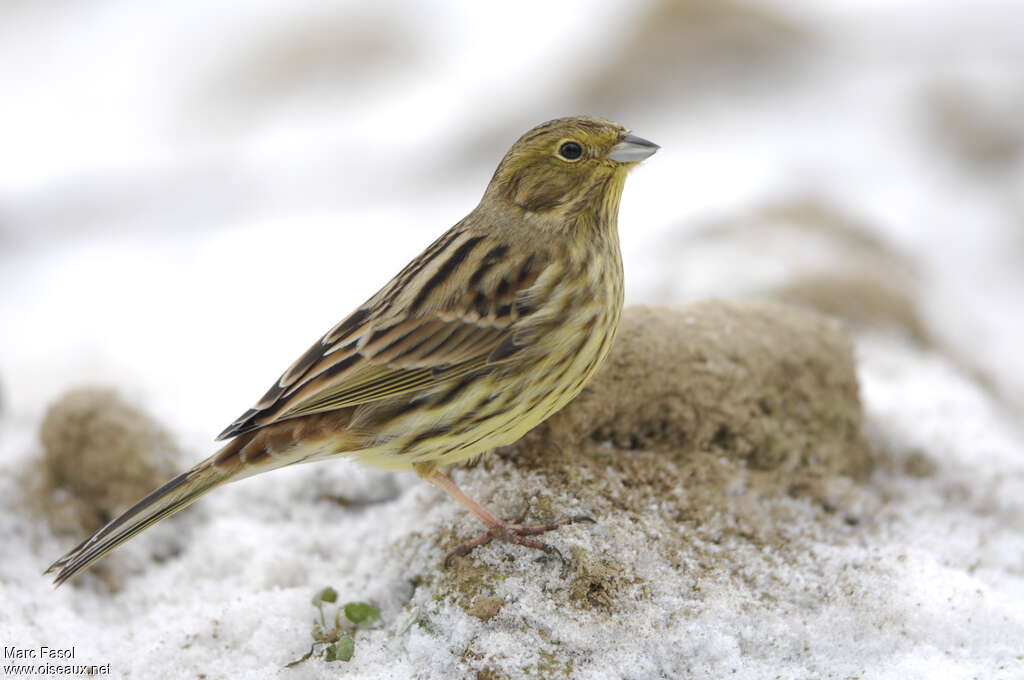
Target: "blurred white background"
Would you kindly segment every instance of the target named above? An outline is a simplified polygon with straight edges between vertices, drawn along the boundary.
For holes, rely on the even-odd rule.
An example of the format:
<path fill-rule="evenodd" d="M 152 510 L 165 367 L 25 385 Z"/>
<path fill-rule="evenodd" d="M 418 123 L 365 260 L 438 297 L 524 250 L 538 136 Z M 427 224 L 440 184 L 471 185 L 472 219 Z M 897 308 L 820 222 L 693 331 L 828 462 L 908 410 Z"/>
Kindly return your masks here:
<path fill-rule="evenodd" d="M 1013 409 L 1024 403 L 1024 370 L 1017 354 L 1024 339 L 1024 114 L 1024 4 L 1017 2 L 738 0 L 478 3 L 468 2 L 259 2 L 217 7 L 201 2 L 14 2 L 0 6 L 0 387 L 7 413 L 21 422 L 38 419 L 48 400 L 84 381 L 111 384 L 144 401 L 204 454 L 209 438 L 252 403 L 298 354 L 474 205 L 507 145 L 532 125 L 559 115 L 586 113 L 613 118 L 664 147 L 628 182 L 620 219 L 630 302 L 681 302 L 701 296 L 786 295 L 874 326 L 887 326 L 953 358 Z"/>
<path fill-rule="evenodd" d="M 9 0 L 0 5 L 0 435 L 1 637 L 17 645 L 79 645 L 83 662 L 111 663 L 115 676 L 263 678 L 309 644 L 310 592 L 330 583 L 348 597 L 380 603 L 387 627 L 359 637 L 353 677 L 473 677 L 492 665 L 514 677 L 543 675 L 559 659 L 579 677 L 1018 677 L 1022 623 L 1024 337 L 1024 1 L 1007 0 L 696 0 L 331 2 L 254 0 L 248 3 Z M 855 338 L 866 438 L 878 463 L 871 480 L 826 479 L 853 514 L 751 485 L 701 533 L 669 504 L 634 526 L 612 557 L 645 576 L 620 610 L 562 608 L 556 591 L 571 582 L 522 557 L 501 578 L 510 607 L 491 623 L 468 616 L 441 581 L 419 580 L 440 562 L 439 538 L 469 530 L 465 513 L 412 475 L 390 475 L 353 466 L 299 466 L 215 493 L 171 526 L 147 533 L 113 559 L 111 592 L 90 578 L 54 593 L 38 572 L 75 541 L 46 515 L 76 513 L 67 489 L 39 495 L 32 478 L 41 468 L 40 421 L 53 399 L 83 383 L 113 386 L 178 438 L 181 469 L 213 452 L 212 437 L 255 401 L 299 354 L 475 205 L 504 150 L 524 131 L 545 119 L 579 113 L 608 116 L 663 147 L 627 181 L 620 217 L 628 303 L 679 304 L 705 296 L 784 299 L 842 317 Z M 596 559 L 617 518 L 600 516 L 601 524 L 557 545 L 582 546 Z M 692 535 L 692 548 L 666 562 L 654 547 L 663 535 Z M 520 493 L 487 477 L 487 463 L 464 477 L 486 493 Z M 745 513 L 764 517 L 780 544 L 747 536 Z M 347 669 L 313 661 L 288 677 L 336 678 Z M 679 493 L 720 478 L 696 473 Z M 422 607 L 423 621 L 394 632 Z"/>

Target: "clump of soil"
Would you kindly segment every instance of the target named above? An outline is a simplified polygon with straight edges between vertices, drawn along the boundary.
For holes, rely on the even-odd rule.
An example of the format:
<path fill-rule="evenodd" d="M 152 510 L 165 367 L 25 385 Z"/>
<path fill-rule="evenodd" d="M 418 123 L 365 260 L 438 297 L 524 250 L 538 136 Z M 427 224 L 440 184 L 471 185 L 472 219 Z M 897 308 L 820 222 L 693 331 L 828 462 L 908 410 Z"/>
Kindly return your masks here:
<path fill-rule="evenodd" d="M 619 46 L 612 45 L 606 52 L 610 57 L 585 82 L 580 95 L 580 110 L 603 111 L 613 116 L 628 109 L 632 102 L 673 102 L 682 92 L 689 101 L 703 92 L 747 88 L 770 80 L 776 88 L 799 62 L 795 57 L 806 52 L 813 39 L 810 30 L 781 12 L 752 3 L 727 0 L 663 0 L 654 4 L 636 23 Z"/>
<path fill-rule="evenodd" d="M 1014 170 L 1019 165 L 1024 148 L 1024 124 L 1021 120 L 1020 110 L 1024 100 L 1024 89 L 1016 78 L 989 82 L 983 78 L 943 80 L 926 89 L 922 100 L 925 124 L 929 145 L 946 152 L 965 169 L 985 172 Z"/>
<path fill-rule="evenodd" d="M 851 346 L 835 322 L 816 314 L 775 303 L 708 300 L 679 310 L 640 306 L 625 310 L 614 348 L 602 370 L 580 396 L 536 431 L 547 442 L 539 448 L 523 447 L 526 459 L 549 458 L 551 444 L 572 452 L 582 442 L 609 443 L 617 450 L 657 449 L 682 461 L 695 452 L 712 452 L 760 470 L 814 468 L 861 477 L 868 471 L 868 454 L 860 432 L 862 418 Z"/>
<path fill-rule="evenodd" d="M 513 446 L 484 457 L 479 465 L 461 473 L 461 481 L 484 491 L 479 500 L 497 512 L 533 496 L 530 521 L 553 519 L 571 510 L 596 517 L 598 525 L 578 524 L 543 537 L 571 557 L 561 579 L 547 585 L 550 597 L 593 615 L 611 616 L 651 591 L 642 564 L 656 554 L 666 565 L 695 574 L 744 571 L 736 556 L 765 549 L 780 559 L 797 554 L 804 542 L 838 540 L 860 524 L 865 504 L 857 482 L 866 478 L 875 463 L 861 433 L 862 414 L 851 344 L 836 321 L 810 311 L 773 302 L 731 302 L 708 300 L 677 309 L 641 306 L 626 308 L 612 352 L 597 376 L 576 400 Z M 492 596 L 505 565 L 483 554 L 458 559 L 437 584 L 437 597 L 451 597 L 470 610 L 478 598 Z M 447 533 L 440 540 L 442 549 L 451 550 L 462 538 Z M 515 545 L 515 558 L 536 559 Z M 481 568 L 492 576 L 482 583 Z"/>
<path fill-rule="evenodd" d="M 663 250 L 669 275 L 662 287 L 670 299 L 689 298 L 703 294 L 697 281 L 712 281 L 715 289 L 737 298 L 779 300 L 840 318 L 855 331 L 881 331 L 903 335 L 926 347 L 936 343 L 918 306 L 918 275 L 910 261 L 894 247 L 885 243 L 867 221 L 848 213 L 826 197 L 813 194 L 798 194 L 753 207 L 747 212 L 708 221 L 694 231 L 686 232 Z M 708 272 L 725 271 L 737 273 L 724 281 Z"/>
<path fill-rule="evenodd" d="M 341 5 L 328 5 L 323 9 L 297 13 L 281 22 L 276 22 L 265 32 L 254 31 L 249 39 L 225 50 L 197 91 L 194 99 L 197 117 L 204 123 L 221 123 L 230 119 L 236 125 L 257 122 L 259 117 L 249 116 L 243 120 L 237 115 L 238 106 L 247 110 L 272 111 L 276 105 L 328 85 L 351 93 L 370 86 L 394 71 L 414 65 L 422 56 L 422 47 L 412 22 L 393 13 L 380 13 L 368 6 L 354 12 Z"/>
<path fill-rule="evenodd" d="M 914 302 L 907 292 L 891 280 L 881 279 L 854 272 L 816 272 L 806 274 L 793 280 L 773 291 L 772 297 L 783 301 L 813 309 L 841 319 L 859 329 L 878 329 L 893 330 L 904 333 L 922 345 L 930 344 L 929 333 L 921 319 Z"/>
<path fill-rule="evenodd" d="M 174 474 L 179 452 L 170 434 L 146 413 L 122 400 L 113 389 L 86 387 L 68 391 L 50 406 L 42 422 L 39 435 L 44 450 L 39 462 L 39 483 L 34 491 L 53 530 L 58 533 L 81 537 L 96 530 L 165 481 Z"/>
<path fill-rule="evenodd" d="M 569 600 L 578 607 L 587 609 L 611 610 L 620 590 L 621 569 L 611 558 L 592 556 L 580 548 L 573 548 L 573 556 L 574 574 L 570 584 Z"/>
<path fill-rule="evenodd" d="M 496 596 L 484 597 L 478 597 L 467 611 L 469 615 L 485 621 L 493 618 L 499 614 L 501 609 L 504 605 L 504 599 Z"/>

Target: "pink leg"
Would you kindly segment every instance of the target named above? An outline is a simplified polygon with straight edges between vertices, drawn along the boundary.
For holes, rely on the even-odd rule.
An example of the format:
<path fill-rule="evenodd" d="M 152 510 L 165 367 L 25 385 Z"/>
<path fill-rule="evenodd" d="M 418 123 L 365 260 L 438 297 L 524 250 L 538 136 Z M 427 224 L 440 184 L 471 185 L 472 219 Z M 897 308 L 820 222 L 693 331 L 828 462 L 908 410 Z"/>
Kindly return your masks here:
<path fill-rule="evenodd" d="M 441 489 L 479 518 L 489 528 L 484 534 L 461 545 L 447 555 L 444 562 L 445 567 L 450 566 L 451 560 L 455 557 L 467 555 L 476 548 L 489 544 L 494 538 L 540 550 L 548 554 L 555 555 L 564 563 L 564 558 L 555 547 L 526 537 L 551 531 L 570 524 L 582 522 L 595 522 L 592 518 L 585 516 L 576 516 L 564 517 L 549 523 L 522 525 L 529 508 L 528 502 L 524 505 L 517 517 L 508 523 L 504 523 L 467 495 L 443 472 L 438 470 L 423 478 Z"/>

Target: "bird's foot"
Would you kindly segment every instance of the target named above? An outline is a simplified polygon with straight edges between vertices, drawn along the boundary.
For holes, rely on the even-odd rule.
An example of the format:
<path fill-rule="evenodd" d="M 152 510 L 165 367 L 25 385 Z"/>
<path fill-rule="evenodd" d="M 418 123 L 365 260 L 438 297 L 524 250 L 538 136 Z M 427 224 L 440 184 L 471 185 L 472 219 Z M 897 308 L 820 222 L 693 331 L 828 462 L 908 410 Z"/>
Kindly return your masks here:
<path fill-rule="evenodd" d="M 445 568 L 450 567 L 453 559 L 470 554 L 475 549 L 489 544 L 495 539 L 542 551 L 548 555 L 556 556 L 564 566 L 566 562 L 560 551 L 548 544 L 528 537 L 550 532 L 564 526 L 577 523 L 597 523 L 594 519 L 585 515 L 565 516 L 549 523 L 523 524 L 529 509 L 528 501 L 523 506 L 518 515 L 507 523 L 498 523 L 476 538 L 463 543 L 449 553 L 444 560 Z"/>

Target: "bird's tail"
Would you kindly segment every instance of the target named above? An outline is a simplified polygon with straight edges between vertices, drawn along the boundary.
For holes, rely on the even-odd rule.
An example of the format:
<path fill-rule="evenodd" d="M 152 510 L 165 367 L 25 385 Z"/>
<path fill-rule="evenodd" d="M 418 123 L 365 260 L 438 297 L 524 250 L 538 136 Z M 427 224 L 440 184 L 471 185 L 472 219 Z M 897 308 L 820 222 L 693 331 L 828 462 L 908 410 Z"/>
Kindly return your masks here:
<path fill-rule="evenodd" d="M 234 449 L 244 445 L 244 437 L 231 442 L 217 454 L 168 482 L 142 499 L 132 507 L 107 524 L 51 565 L 45 573 L 54 573 L 54 583 L 58 586 L 84 570 L 122 544 L 156 523 L 186 508 L 208 492 L 224 483 L 240 476 L 239 465 L 223 465 L 214 461 L 237 459 Z"/>

